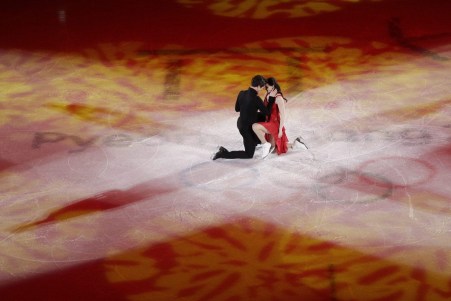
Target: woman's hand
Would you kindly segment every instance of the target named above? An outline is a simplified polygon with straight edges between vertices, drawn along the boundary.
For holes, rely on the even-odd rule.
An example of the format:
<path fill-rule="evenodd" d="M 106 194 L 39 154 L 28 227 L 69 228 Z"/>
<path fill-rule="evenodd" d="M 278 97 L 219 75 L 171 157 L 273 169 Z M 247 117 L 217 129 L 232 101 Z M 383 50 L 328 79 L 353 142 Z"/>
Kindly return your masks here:
<path fill-rule="evenodd" d="M 277 93 L 277 89 L 274 88 L 269 94 L 269 96 L 274 97 L 275 97 Z"/>
<path fill-rule="evenodd" d="M 283 132 L 282 130 L 279 130 L 278 137 L 279 139 L 282 138 Z"/>

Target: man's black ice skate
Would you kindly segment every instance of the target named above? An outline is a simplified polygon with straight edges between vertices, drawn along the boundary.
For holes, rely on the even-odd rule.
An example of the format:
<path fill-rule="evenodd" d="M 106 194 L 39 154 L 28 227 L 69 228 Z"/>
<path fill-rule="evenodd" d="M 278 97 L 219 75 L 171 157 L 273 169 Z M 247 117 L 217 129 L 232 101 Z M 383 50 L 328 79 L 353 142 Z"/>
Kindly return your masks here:
<path fill-rule="evenodd" d="M 212 155 L 211 158 L 213 160 L 215 160 L 219 158 L 222 158 L 222 155 L 227 152 L 229 151 L 225 148 L 221 146 L 220 146 L 217 151 L 217 152 Z"/>

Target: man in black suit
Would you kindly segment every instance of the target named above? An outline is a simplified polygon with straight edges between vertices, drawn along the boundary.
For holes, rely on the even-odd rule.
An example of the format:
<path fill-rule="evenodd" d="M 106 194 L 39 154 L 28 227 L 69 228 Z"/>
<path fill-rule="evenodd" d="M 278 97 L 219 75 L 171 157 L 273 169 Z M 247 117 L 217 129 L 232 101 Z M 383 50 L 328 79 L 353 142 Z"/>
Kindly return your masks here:
<path fill-rule="evenodd" d="M 257 75 L 252 78 L 251 85 L 247 90 L 240 91 L 237 98 L 235 106 L 235 111 L 241 113 L 237 121 L 237 126 L 239 131 L 243 138 L 243 142 L 245 150 L 243 151 L 228 151 L 225 147 L 220 146 L 217 152 L 212 157 L 213 161 L 219 158 L 232 159 L 248 159 L 252 158 L 255 152 L 256 146 L 260 141 L 252 129 L 252 124 L 259 121 L 259 115 L 268 115 L 269 113 L 262 100 L 258 95 L 258 92 L 264 88 L 266 84 L 266 80 L 262 75 Z"/>

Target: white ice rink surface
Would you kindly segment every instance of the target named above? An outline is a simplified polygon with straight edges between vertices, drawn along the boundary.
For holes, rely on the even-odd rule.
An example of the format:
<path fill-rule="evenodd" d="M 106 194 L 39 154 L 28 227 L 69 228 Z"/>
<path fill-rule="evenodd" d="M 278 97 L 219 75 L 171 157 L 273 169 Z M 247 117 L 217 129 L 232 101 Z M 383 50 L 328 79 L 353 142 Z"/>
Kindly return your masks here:
<path fill-rule="evenodd" d="M 12 124 L 2 128 L 0 153 L 3 167 L 0 193 L 1 249 L 2 250 L 0 278 L 4 283 L 41 272 L 49 272 L 182 237 L 223 224 L 231 224 L 243 218 L 274 225 L 288 233 L 306 236 L 408 266 L 415 264 L 440 275 L 450 275 L 451 225 L 451 106 L 451 77 L 449 68 L 425 68 L 421 70 L 399 66 L 394 70 L 369 74 L 356 81 L 339 82 L 288 96 L 286 129 L 290 141 L 301 134 L 309 146 L 308 150 L 300 148 L 279 156 L 272 154 L 265 160 L 259 159 L 258 154 L 251 160 L 209 160 L 218 145 L 234 150 L 242 150 L 242 142 L 236 126 L 237 113 L 233 111 L 235 99 L 230 99 L 230 108 L 204 112 L 193 111 L 175 112 L 138 112 L 159 122 L 159 131 L 152 131 L 152 124 L 140 123 L 129 125 L 130 131 L 87 122 L 79 132 L 71 126 L 52 127 L 35 124 L 31 129 Z M 68 115 L 60 118 L 67 118 L 67 124 L 72 126 L 74 117 Z M 110 112 L 121 109 L 112 105 Z M 34 113 L 25 111 L 23 117 Z"/>

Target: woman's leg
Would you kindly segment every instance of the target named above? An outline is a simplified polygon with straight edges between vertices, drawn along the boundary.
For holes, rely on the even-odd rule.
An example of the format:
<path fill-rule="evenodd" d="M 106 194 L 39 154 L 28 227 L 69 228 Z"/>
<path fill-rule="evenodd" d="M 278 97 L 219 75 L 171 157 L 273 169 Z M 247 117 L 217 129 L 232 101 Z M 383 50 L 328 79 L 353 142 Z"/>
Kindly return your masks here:
<path fill-rule="evenodd" d="M 275 146 L 276 143 L 274 138 L 271 134 L 270 137 L 270 141 L 269 141 L 272 147 L 276 147 Z"/>
<path fill-rule="evenodd" d="M 263 125 L 258 123 L 253 123 L 252 128 L 254 132 L 262 143 L 262 149 L 261 153 L 262 159 L 266 158 L 272 151 L 274 148 L 273 143 L 274 142 L 270 143 L 266 140 L 265 134 L 269 134 L 270 133 Z"/>
<path fill-rule="evenodd" d="M 265 134 L 269 134 L 269 132 L 265 127 L 258 123 L 254 123 L 252 126 L 252 128 L 255 133 L 261 142 L 262 144 L 267 143 L 267 141 L 265 137 Z"/>

